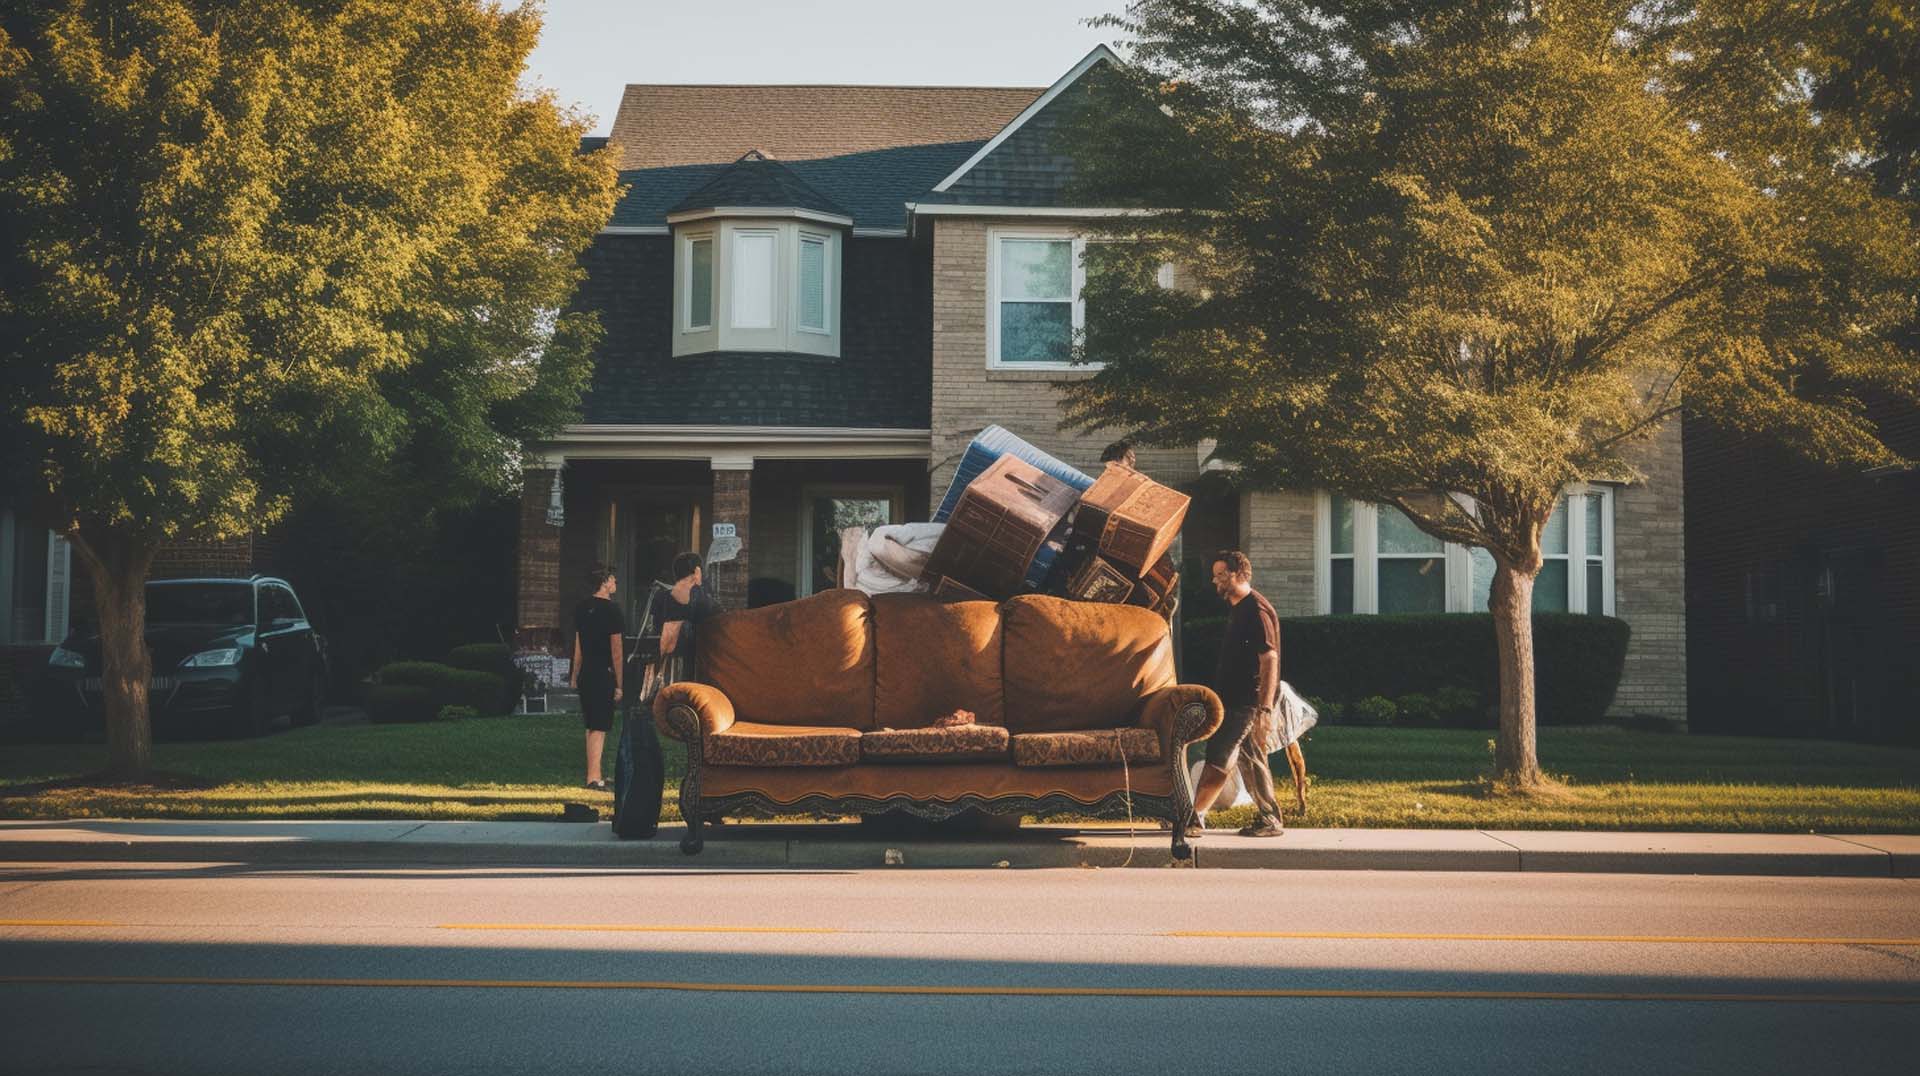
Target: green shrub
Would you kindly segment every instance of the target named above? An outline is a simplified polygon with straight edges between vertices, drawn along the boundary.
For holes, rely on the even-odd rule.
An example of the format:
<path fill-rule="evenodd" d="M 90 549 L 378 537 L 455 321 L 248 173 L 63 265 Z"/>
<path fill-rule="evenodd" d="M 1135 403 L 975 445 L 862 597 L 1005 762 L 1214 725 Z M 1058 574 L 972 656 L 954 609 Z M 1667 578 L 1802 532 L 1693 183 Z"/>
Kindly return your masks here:
<path fill-rule="evenodd" d="M 459 669 L 489 673 L 499 678 L 504 688 L 503 694 L 496 704 L 485 708 L 484 713 L 511 713 L 519 701 L 523 671 L 514 663 L 512 647 L 502 643 L 472 643 L 456 647 L 449 651 L 446 663 Z"/>
<path fill-rule="evenodd" d="M 1302 697 L 1317 713 L 1319 722 L 1329 724 L 1340 724 L 1346 708 L 1338 701 L 1314 697 Z"/>
<path fill-rule="evenodd" d="M 423 722 L 432 720 L 436 712 L 429 690 L 419 685 L 374 683 L 365 685 L 362 692 L 362 702 L 370 721 L 377 724 Z"/>
<path fill-rule="evenodd" d="M 440 708 L 437 715 L 439 720 L 444 721 L 460 720 L 480 717 L 480 711 L 468 706 L 448 705 Z"/>
<path fill-rule="evenodd" d="M 1219 644 L 1226 620 L 1225 616 L 1182 616 L 1180 678 L 1184 683 L 1211 684 L 1216 669 Z M 1281 675 L 1285 678 L 1284 667 Z"/>
<path fill-rule="evenodd" d="M 1352 705 L 1348 711 L 1349 724 L 1368 726 L 1384 726 L 1393 722 L 1397 712 L 1397 707 L 1393 701 L 1382 696 L 1374 695 L 1362 699 Z"/>
<path fill-rule="evenodd" d="M 1434 697 L 1420 693 L 1408 693 L 1395 700 L 1396 712 L 1392 723 L 1397 727 L 1422 728 L 1436 728 L 1440 726 L 1440 713 Z"/>
<path fill-rule="evenodd" d="M 1282 677 L 1303 694 L 1341 703 L 1351 712 L 1356 702 L 1373 695 L 1388 698 L 1417 694 L 1431 697 L 1444 722 L 1491 728 L 1495 723 L 1485 708 L 1500 696 L 1491 614 L 1402 614 L 1282 618 Z M 1617 618 L 1577 614 L 1536 614 L 1533 619 L 1536 708 L 1541 725 L 1591 724 L 1602 721 L 1622 674 L 1629 627 Z M 1211 666 L 1195 664 L 1195 636 L 1219 636 L 1216 622 L 1208 633 L 1188 624 L 1187 676 L 1210 673 Z M 1470 691 L 1474 705 L 1464 703 Z"/>
<path fill-rule="evenodd" d="M 483 713 L 499 713 L 506 688 L 501 678 L 491 673 L 461 669 L 435 662 L 403 661 L 391 663 L 380 670 L 376 679 L 383 685 L 410 685 L 424 688 L 429 694 L 434 712 L 445 706 L 466 706 Z"/>
<path fill-rule="evenodd" d="M 1477 692 L 1470 688 L 1454 685 L 1445 685 L 1433 693 L 1433 700 L 1440 723 L 1448 727 L 1459 728 L 1470 728 L 1479 726 L 1485 719 L 1486 707 Z"/>

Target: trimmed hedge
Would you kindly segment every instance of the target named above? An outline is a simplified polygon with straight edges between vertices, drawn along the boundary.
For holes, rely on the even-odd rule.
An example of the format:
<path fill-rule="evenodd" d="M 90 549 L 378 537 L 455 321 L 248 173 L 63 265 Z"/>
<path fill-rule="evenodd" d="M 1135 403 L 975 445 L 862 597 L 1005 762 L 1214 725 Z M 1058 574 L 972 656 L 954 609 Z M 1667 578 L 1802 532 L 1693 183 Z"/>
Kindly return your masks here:
<path fill-rule="evenodd" d="M 434 720 L 437 712 L 428 688 L 410 684 L 388 684 L 375 683 L 363 685 L 362 701 L 371 722 L 380 724 L 425 722 Z"/>
<path fill-rule="evenodd" d="M 1337 703 L 1350 719 L 1363 699 L 1417 697 L 1422 716 L 1453 726 L 1493 728 L 1497 725 L 1498 673 L 1491 614 L 1348 615 L 1282 618 L 1282 677 L 1303 695 Z M 1544 725 L 1594 724 L 1602 721 L 1622 677 L 1629 625 L 1616 618 L 1578 614 L 1534 614 L 1533 623 L 1537 720 Z M 1212 676 L 1224 617 L 1189 620 L 1183 627 L 1184 679 L 1206 683 Z"/>
<path fill-rule="evenodd" d="M 472 643 L 454 647 L 447 655 L 446 664 L 459 669 L 489 673 L 499 678 L 504 686 L 504 693 L 495 706 L 478 708 L 482 714 L 512 713 L 518 703 L 520 695 L 521 670 L 514 664 L 512 648 L 502 643 Z"/>
<path fill-rule="evenodd" d="M 435 714 L 441 707 L 452 706 L 470 707 L 479 713 L 497 713 L 506 688 L 502 678 L 491 673 L 461 669 L 435 662 L 403 661 L 388 664 L 379 671 L 377 679 L 381 685 L 409 685 L 423 688 L 428 692 Z"/>

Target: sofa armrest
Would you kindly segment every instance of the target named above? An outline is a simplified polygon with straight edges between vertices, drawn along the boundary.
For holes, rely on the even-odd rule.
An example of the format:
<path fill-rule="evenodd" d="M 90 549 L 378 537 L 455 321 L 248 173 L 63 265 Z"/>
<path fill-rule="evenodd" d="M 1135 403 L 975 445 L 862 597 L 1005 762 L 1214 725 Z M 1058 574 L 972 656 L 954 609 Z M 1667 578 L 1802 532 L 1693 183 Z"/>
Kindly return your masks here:
<path fill-rule="evenodd" d="M 658 692 L 653 703 L 653 714 L 657 726 L 667 736 L 684 741 L 696 736 L 702 739 L 724 731 L 735 723 L 736 717 L 730 700 L 716 687 L 696 682 L 682 681 L 667 685 Z M 676 722 L 674 712 L 680 706 L 691 712 L 694 718 L 694 727 L 685 727 L 684 718 Z"/>
<path fill-rule="evenodd" d="M 1223 704 L 1212 689 L 1201 685 L 1179 684 L 1153 691 L 1143 699 L 1135 721 L 1136 726 L 1155 729 L 1159 736 L 1164 758 L 1173 759 L 1181 755 L 1186 745 L 1205 738 L 1218 728 L 1224 717 Z"/>

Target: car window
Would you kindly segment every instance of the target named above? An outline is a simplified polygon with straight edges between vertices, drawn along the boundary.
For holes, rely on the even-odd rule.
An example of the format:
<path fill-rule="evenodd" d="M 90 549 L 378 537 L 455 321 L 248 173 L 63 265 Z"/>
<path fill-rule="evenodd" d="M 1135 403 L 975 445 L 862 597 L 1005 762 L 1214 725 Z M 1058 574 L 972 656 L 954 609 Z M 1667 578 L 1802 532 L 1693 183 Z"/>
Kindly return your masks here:
<path fill-rule="evenodd" d="M 192 584 L 169 583 L 150 585 L 146 591 L 146 621 L 151 624 L 187 624 L 232 626 L 252 624 L 254 615 L 252 588 L 243 583 L 233 584 L 220 583 Z"/>
<path fill-rule="evenodd" d="M 272 585 L 268 585 L 261 588 L 261 618 L 263 626 L 278 620 L 295 620 L 299 618 L 299 611 L 290 591 L 283 587 Z"/>

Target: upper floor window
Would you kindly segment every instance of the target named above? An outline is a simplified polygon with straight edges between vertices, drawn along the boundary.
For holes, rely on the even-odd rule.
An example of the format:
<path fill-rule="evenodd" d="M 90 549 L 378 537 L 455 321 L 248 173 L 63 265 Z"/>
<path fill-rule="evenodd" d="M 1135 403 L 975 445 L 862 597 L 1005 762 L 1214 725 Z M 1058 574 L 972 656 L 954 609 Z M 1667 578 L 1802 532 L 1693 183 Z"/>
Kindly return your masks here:
<path fill-rule="evenodd" d="M 992 302 L 988 364 L 996 366 L 1050 368 L 1070 365 L 1075 334 L 1084 326 L 1084 303 L 1082 297 L 1084 240 L 1062 233 L 997 230 L 993 234 L 989 276 Z"/>
<path fill-rule="evenodd" d="M 842 232 L 810 221 L 751 216 L 730 219 L 701 214 L 677 227 L 673 355 L 685 355 L 719 351 L 791 351 L 838 357 L 840 351 L 838 298 L 841 293 Z"/>
<path fill-rule="evenodd" d="M 1421 531 L 1398 509 L 1325 494 L 1318 497 L 1316 579 L 1319 610 L 1324 613 L 1387 613 L 1487 611 L 1495 563 L 1485 549 L 1445 543 Z M 1534 583 L 1534 611 L 1613 614 L 1613 491 L 1609 486 L 1575 485 L 1563 495 L 1542 533 L 1543 566 Z"/>

